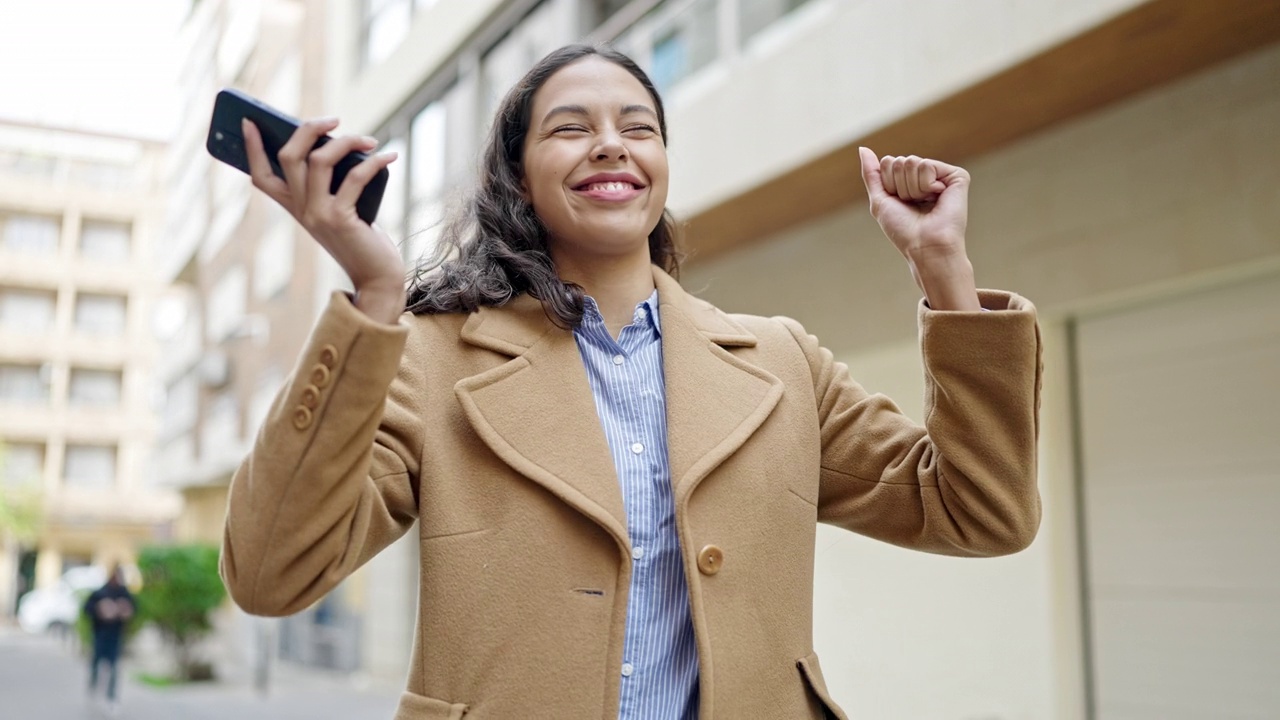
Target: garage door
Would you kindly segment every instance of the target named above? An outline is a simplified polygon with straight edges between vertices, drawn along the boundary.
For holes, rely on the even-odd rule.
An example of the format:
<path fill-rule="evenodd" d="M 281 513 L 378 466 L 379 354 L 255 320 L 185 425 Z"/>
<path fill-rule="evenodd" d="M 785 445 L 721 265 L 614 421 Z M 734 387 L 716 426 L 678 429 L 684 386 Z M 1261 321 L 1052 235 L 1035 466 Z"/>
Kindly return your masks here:
<path fill-rule="evenodd" d="M 1236 285 L 1080 322 L 1077 333 L 1087 582 L 1096 717 L 1105 720 L 1274 720 L 1280 717 L 1280 277 Z"/>

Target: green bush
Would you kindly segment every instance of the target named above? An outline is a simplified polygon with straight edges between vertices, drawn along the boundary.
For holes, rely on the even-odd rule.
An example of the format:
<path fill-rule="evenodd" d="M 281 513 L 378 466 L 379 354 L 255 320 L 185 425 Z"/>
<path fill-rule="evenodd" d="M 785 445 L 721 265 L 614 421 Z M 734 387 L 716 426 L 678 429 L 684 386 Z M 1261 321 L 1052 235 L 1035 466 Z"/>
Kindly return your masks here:
<path fill-rule="evenodd" d="M 177 545 L 145 548 L 139 552 L 138 566 L 143 578 L 143 587 L 138 596 L 139 621 L 153 624 L 174 650 L 180 680 L 204 679 L 210 675 L 207 665 L 195 662 L 191 652 L 195 644 L 212 629 L 212 613 L 225 600 L 226 592 L 218 572 L 218 548 L 205 545 Z"/>

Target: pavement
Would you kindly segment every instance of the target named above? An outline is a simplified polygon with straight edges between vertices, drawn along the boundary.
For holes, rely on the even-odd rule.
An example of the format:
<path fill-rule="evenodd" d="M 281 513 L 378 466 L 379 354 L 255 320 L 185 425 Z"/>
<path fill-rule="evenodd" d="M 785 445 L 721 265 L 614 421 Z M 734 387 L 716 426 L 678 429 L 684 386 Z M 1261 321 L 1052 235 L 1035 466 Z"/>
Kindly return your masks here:
<path fill-rule="evenodd" d="M 122 660 L 119 693 L 120 704 L 116 715 L 109 715 L 100 697 L 91 698 L 87 691 L 88 666 L 75 649 L 54 638 L 31 636 L 14 629 L 0 628 L 0 720 L 94 720 L 113 717 L 128 720 L 313 720 L 321 719 L 388 720 L 394 716 L 400 689 L 387 684 L 371 683 L 349 675 L 322 671 L 280 663 L 274 669 L 270 690 L 264 697 L 248 685 L 214 681 L 157 688 L 138 683 L 128 659 Z"/>

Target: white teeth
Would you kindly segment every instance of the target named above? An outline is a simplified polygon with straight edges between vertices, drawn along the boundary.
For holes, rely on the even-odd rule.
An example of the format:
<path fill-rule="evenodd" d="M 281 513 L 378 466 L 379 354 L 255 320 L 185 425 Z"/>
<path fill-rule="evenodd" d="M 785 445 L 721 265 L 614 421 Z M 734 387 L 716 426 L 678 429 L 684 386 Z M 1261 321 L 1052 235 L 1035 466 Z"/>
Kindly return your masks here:
<path fill-rule="evenodd" d="M 628 190 L 634 187 L 632 184 L 623 182 L 602 182 L 600 183 L 594 183 L 587 185 L 584 189 L 590 191 L 600 191 L 611 192 Z"/>

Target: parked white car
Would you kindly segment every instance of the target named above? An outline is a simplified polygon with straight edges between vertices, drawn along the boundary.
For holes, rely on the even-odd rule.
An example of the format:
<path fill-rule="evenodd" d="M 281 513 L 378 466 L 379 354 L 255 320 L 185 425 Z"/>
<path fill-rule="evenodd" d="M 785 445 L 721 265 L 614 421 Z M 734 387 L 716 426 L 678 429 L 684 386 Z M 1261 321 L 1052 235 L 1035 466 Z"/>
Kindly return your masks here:
<path fill-rule="evenodd" d="M 106 583 L 107 571 L 99 566 L 86 566 L 68 569 L 55 586 L 31 591 L 22 597 L 18 605 L 18 623 L 25 632 L 37 634 L 49 632 L 68 632 L 74 627 L 81 610 L 81 606 L 87 595 Z"/>

